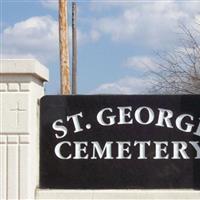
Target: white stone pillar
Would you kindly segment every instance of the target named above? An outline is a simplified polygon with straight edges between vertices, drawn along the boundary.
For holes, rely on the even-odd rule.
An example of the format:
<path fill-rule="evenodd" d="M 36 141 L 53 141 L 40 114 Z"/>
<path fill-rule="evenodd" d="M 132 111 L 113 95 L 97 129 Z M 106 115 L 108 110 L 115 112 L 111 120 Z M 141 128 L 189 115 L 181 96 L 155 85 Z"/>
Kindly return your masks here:
<path fill-rule="evenodd" d="M 39 167 L 39 159 L 38 155 L 39 145 L 39 100 L 44 94 L 44 82 L 48 80 L 48 69 L 35 60 L 15 60 L 10 59 L 6 60 L 0 60 L 0 199 L 35 199 L 35 190 L 38 185 L 39 179 L 38 171 Z"/>

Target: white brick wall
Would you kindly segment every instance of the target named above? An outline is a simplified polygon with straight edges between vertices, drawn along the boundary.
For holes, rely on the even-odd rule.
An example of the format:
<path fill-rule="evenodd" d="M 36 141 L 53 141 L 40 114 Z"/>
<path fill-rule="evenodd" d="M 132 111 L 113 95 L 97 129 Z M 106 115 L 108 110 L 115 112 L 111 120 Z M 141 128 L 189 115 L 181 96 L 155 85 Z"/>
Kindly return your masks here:
<path fill-rule="evenodd" d="M 44 92 L 43 82 L 48 80 L 48 70 L 38 62 L 35 60 L 1 60 L 0 73 L 0 199 L 35 199 L 35 190 L 38 185 L 38 142 L 39 132 L 38 119 L 38 100 L 43 96 Z"/>
<path fill-rule="evenodd" d="M 23 83 L 19 83 L 15 82 L 17 83 L 0 83 L 0 92 L 26 92 L 30 90 L 29 83 L 25 82 Z"/>

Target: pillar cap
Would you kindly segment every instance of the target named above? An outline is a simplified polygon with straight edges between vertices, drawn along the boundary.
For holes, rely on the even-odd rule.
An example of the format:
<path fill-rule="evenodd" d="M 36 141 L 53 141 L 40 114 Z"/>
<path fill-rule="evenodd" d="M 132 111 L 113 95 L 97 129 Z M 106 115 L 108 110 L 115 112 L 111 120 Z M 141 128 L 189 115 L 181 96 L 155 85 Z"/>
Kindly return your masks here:
<path fill-rule="evenodd" d="M 27 75 L 32 75 L 38 78 L 42 81 L 48 81 L 49 79 L 49 70 L 43 65 L 38 61 L 35 59 L 0 59 L 0 75 L 16 75 L 24 74 Z"/>

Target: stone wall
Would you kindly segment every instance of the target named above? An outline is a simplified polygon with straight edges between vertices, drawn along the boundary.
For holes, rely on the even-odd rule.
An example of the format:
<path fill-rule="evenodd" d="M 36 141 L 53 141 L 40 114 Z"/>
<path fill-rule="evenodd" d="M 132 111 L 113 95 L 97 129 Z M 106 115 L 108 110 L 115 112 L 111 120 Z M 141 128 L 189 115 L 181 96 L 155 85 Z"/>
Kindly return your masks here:
<path fill-rule="evenodd" d="M 44 81 L 48 81 L 48 70 L 37 61 L 35 60 L 7 60 L 1 60 L 0 73 L 0 199 L 35 199 L 35 190 L 38 185 L 38 174 L 39 160 L 38 156 L 39 142 L 39 100 L 44 94 Z"/>

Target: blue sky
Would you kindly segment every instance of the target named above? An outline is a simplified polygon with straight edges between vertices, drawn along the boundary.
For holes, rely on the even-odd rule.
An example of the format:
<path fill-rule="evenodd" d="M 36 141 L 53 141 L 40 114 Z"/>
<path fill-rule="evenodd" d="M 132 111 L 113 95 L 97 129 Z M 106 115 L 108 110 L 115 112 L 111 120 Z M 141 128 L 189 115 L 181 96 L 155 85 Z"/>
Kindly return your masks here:
<path fill-rule="evenodd" d="M 193 28 L 200 19 L 200 1 L 133 1 L 78 1 L 78 93 L 83 94 L 103 93 L 136 94 L 147 93 L 151 85 L 151 76 L 149 69 L 157 70 L 154 63 L 156 59 L 155 52 L 170 51 L 181 47 L 178 39 L 182 35 L 178 26 L 181 22 L 189 28 Z M 46 87 L 47 94 L 59 94 L 59 55 L 58 42 L 57 1 L 43 0 L 26 1 L 8 0 L 1 0 L 1 8 L 2 6 L 0 32 L 3 39 L 1 42 L 3 49 L 2 54 L 3 58 L 35 58 L 49 68 L 50 72 L 50 80 Z M 69 4 L 69 26 L 71 26 L 71 4 Z"/>

